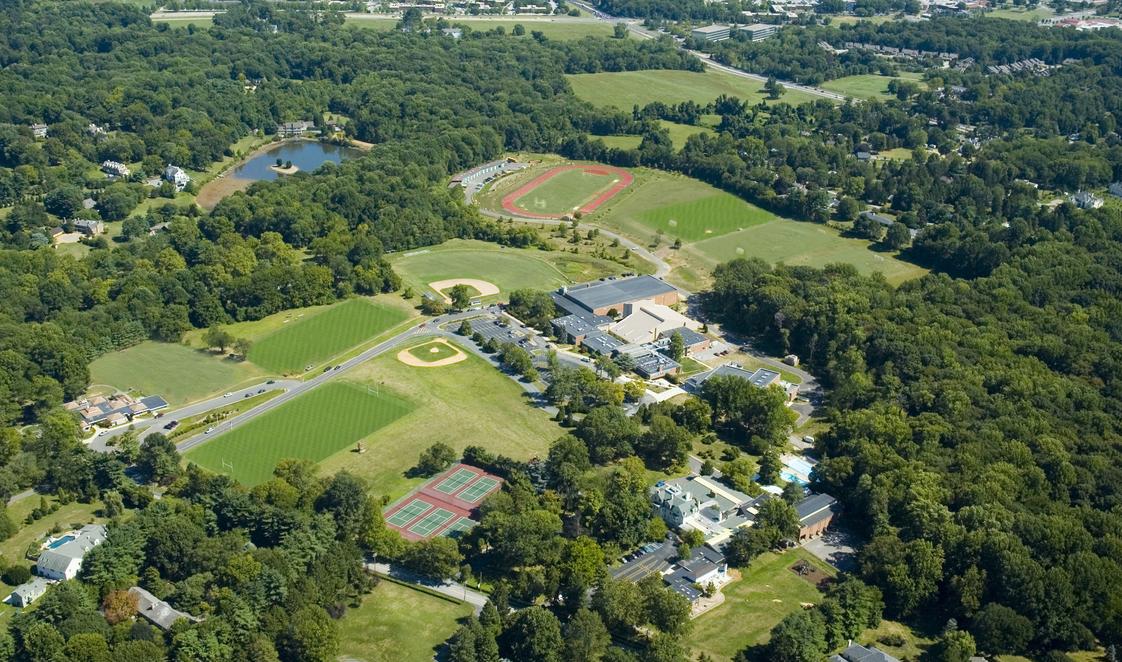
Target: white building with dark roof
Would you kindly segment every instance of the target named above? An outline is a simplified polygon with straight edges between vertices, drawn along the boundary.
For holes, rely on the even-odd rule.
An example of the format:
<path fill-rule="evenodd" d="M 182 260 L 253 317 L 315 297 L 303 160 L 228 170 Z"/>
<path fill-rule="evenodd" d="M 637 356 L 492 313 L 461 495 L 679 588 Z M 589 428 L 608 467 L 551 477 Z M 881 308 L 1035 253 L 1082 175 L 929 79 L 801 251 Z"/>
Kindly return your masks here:
<path fill-rule="evenodd" d="M 73 579 L 80 571 L 83 559 L 87 552 L 104 541 L 107 534 L 106 528 L 98 524 L 91 524 L 83 527 L 73 535 L 65 536 L 41 552 L 36 564 L 37 574 L 48 579 L 63 580 Z"/>
<path fill-rule="evenodd" d="M 1102 207 L 1104 203 L 1102 198 L 1087 191 L 1080 191 L 1071 196 L 1071 202 L 1081 209 L 1096 209 Z"/>
<path fill-rule="evenodd" d="M 190 178 L 184 170 L 169 163 L 163 173 L 164 179 L 172 183 L 175 187 L 177 191 L 181 191 L 191 182 Z"/>

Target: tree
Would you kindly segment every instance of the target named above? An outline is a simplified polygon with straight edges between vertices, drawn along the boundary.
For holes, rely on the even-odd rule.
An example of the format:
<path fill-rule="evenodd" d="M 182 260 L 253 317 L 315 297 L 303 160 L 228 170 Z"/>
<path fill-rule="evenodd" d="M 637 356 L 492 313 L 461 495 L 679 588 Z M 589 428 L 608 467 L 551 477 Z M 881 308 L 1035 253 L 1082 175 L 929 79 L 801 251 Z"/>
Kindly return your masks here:
<path fill-rule="evenodd" d="M 826 654 L 825 626 L 821 616 L 817 610 L 801 610 L 789 614 L 772 629 L 770 639 L 766 646 L 766 659 L 778 662 L 820 662 Z"/>
<path fill-rule="evenodd" d="M 688 628 L 690 621 L 691 606 L 689 600 L 667 587 L 659 574 L 654 574 L 647 577 L 638 583 L 643 600 L 646 620 L 663 632 L 677 636 L 683 635 Z"/>
<path fill-rule="evenodd" d="M 473 335 L 473 331 L 472 326 L 470 320 L 465 319 L 461 323 L 457 332 L 460 335 L 464 337 L 470 337 Z"/>
<path fill-rule="evenodd" d="M 684 463 L 691 446 L 691 441 L 689 433 L 673 421 L 670 417 L 662 415 L 656 415 L 651 418 L 647 431 L 641 435 L 635 444 L 636 449 L 650 464 L 659 469 L 663 469 Z"/>
<path fill-rule="evenodd" d="M 669 356 L 676 361 L 681 361 L 685 355 L 686 350 L 684 341 L 680 332 L 675 332 L 670 338 L 668 349 Z"/>
<path fill-rule="evenodd" d="M 958 630 L 956 625 L 947 628 L 939 639 L 929 651 L 927 657 L 936 662 L 969 662 L 970 658 L 974 656 L 976 649 L 974 638 L 967 631 Z"/>
<path fill-rule="evenodd" d="M 906 246 L 911 240 L 909 228 L 898 221 L 888 227 L 883 240 L 886 247 L 893 250 L 898 250 Z"/>
<path fill-rule="evenodd" d="M 759 482 L 764 485 L 777 485 L 780 479 L 780 474 L 783 466 L 778 447 L 774 445 L 770 445 L 765 451 L 761 457 L 759 463 Z"/>
<path fill-rule="evenodd" d="M 28 581 L 31 577 L 30 569 L 23 565 L 13 565 L 6 569 L 3 574 L 3 578 L 4 582 L 12 586 L 18 586 Z"/>
<path fill-rule="evenodd" d="M 510 626 L 504 634 L 503 639 L 510 658 L 516 662 L 559 662 L 562 658 L 564 644 L 558 619 L 549 611 L 539 606 L 532 606 L 516 613 Z"/>
<path fill-rule="evenodd" d="M 458 457 L 456 451 L 450 446 L 442 442 L 437 442 L 427 448 L 421 453 L 415 468 L 416 475 L 425 476 L 432 476 L 448 468 Z"/>
<path fill-rule="evenodd" d="M 988 653 L 1003 654 L 1018 654 L 1025 651 L 1034 634 L 1032 621 L 1006 606 L 998 603 L 990 603 L 981 609 L 975 617 L 971 628 L 979 649 Z"/>
<path fill-rule="evenodd" d="M 169 484 L 181 475 L 180 456 L 173 442 L 161 433 L 153 433 L 144 438 L 141 444 L 136 462 L 137 470 L 149 481 L 161 485 Z"/>
<path fill-rule="evenodd" d="M 77 187 L 68 185 L 55 189 L 46 195 L 43 201 L 44 206 L 48 212 L 63 219 L 69 219 L 83 209 L 83 197 L 81 192 Z"/>
<path fill-rule="evenodd" d="M 439 536 L 428 540 L 423 540 L 409 545 L 403 555 L 402 562 L 406 567 L 420 574 L 434 579 L 443 580 L 455 577 L 463 560 L 456 541 L 447 537 Z"/>
<path fill-rule="evenodd" d="M 786 91 L 784 86 L 773 77 L 769 77 L 765 83 L 764 89 L 767 94 L 769 99 L 776 100 L 780 98 Z"/>
<path fill-rule="evenodd" d="M 639 435 L 639 429 L 635 422 L 619 407 L 605 406 L 593 409 L 580 423 L 575 430 L 575 435 L 586 443 L 593 462 L 604 463 L 613 459 L 631 454 L 633 446 Z"/>
<path fill-rule="evenodd" d="M 115 590 L 108 592 L 102 602 L 102 610 L 107 621 L 112 625 L 131 619 L 136 615 L 138 606 L 138 599 L 136 595 L 125 590 Z"/>
<path fill-rule="evenodd" d="M 627 38 L 628 33 L 628 29 L 624 24 L 620 23 L 616 23 L 613 28 L 613 38 L 618 39 L 623 39 Z"/>
<path fill-rule="evenodd" d="M 520 23 L 516 23 L 512 29 L 512 36 L 521 36 L 525 35 L 525 30 L 524 26 Z"/>
<path fill-rule="evenodd" d="M 206 331 L 203 336 L 204 341 L 208 347 L 218 348 L 220 352 L 225 352 L 226 348 L 233 344 L 235 340 L 234 336 L 224 329 L 218 326 L 211 326 Z"/>
<path fill-rule="evenodd" d="M 507 310 L 511 315 L 526 324 L 547 333 L 550 329 L 550 321 L 557 316 L 555 305 L 552 298 L 548 292 L 524 289 L 518 289 L 511 292 Z"/>
<path fill-rule="evenodd" d="M 565 652 L 564 659 L 569 660 L 588 660 L 592 662 L 596 662 L 601 659 L 606 652 L 611 642 L 608 631 L 599 615 L 595 612 L 584 608 L 579 608 L 569 620 L 564 629 Z"/>
<path fill-rule="evenodd" d="M 847 222 L 851 222 L 856 219 L 861 210 L 861 204 L 854 198 L 848 196 L 840 198 L 837 210 L 837 215 L 839 220 Z"/>
<path fill-rule="evenodd" d="M 281 636 L 280 649 L 286 659 L 314 662 L 332 662 L 338 653 L 339 641 L 338 625 L 323 608 L 317 605 L 309 605 L 299 609 L 291 616 L 288 626 Z"/>
<path fill-rule="evenodd" d="M 471 300 L 471 290 L 467 285 L 461 284 L 457 284 L 450 289 L 449 296 L 453 308 L 459 310 L 465 310 L 470 306 Z"/>
<path fill-rule="evenodd" d="M 248 354 L 253 345 L 252 341 L 246 338 L 238 338 L 234 340 L 233 345 L 234 352 L 244 360 L 248 357 Z"/>
<path fill-rule="evenodd" d="M 601 581 L 592 597 L 592 609 L 598 613 L 607 627 L 623 636 L 629 636 L 635 628 L 644 622 L 644 599 L 638 585 L 629 581 L 606 578 Z"/>

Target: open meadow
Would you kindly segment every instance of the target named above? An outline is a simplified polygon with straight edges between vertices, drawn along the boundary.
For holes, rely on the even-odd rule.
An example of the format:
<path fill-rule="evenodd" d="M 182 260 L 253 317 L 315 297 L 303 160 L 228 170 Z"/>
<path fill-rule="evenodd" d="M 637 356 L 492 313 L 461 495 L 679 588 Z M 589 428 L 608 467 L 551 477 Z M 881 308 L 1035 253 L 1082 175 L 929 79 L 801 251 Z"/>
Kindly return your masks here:
<path fill-rule="evenodd" d="M 723 604 L 697 617 L 687 638 L 687 643 L 694 653 L 704 653 L 716 660 L 730 660 L 745 647 L 766 642 L 773 627 L 788 614 L 801 608 L 801 603 L 817 603 L 823 594 L 812 584 L 788 568 L 803 559 L 832 577 L 836 573 L 833 569 L 804 550 L 797 549 L 783 554 L 767 553 L 756 558 L 742 573 L 742 578 L 722 588 L 726 598 Z"/>
<path fill-rule="evenodd" d="M 621 274 L 627 268 L 608 260 L 562 252 L 502 247 L 492 243 L 470 240 L 451 240 L 441 245 L 389 256 L 391 263 L 404 282 L 416 291 L 429 290 L 428 283 L 460 278 L 486 280 L 500 288 L 500 294 L 493 298 L 505 300 L 505 294 L 514 289 L 524 288 L 539 289 L 554 289 L 562 285 L 593 280 L 604 276 Z"/>
<path fill-rule="evenodd" d="M 355 609 L 348 609 L 344 618 L 339 621 L 340 638 L 339 659 L 355 662 L 395 662 L 399 660 L 415 660 L 432 659 L 435 652 L 459 627 L 459 621 L 471 615 L 472 607 L 382 579 L 373 591 L 362 598 L 361 605 Z"/>
<path fill-rule="evenodd" d="M 263 379 L 268 373 L 249 362 L 222 358 L 208 351 L 177 344 L 147 341 L 131 347 L 103 355 L 90 364 L 91 390 L 96 392 L 133 391 L 146 395 L 161 395 L 173 406 L 198 400 L 210 395 L 227 391 L 239 385 L 250 385 Z"/>
<path fill-rule="evenodd" d="M 889 83 L 894 80 L 917 82 L 922 85 L 922 74 L 911 72 L 901 72 L 894 76 L 885 76 L 872 74 L 864 75 L 854 75 L 823 82 L 819 87 L 855 98 L 887 98 L 893 95 L 888 90 Z"/>
<path fill-rule="evenodd" d="M 753 105 L 766 99 L 762 83 L 719 71 L 693 72 L 678 70 L 641 70 L 635 71 L 582 74 L 574 74 L 566 76 L 576 96 L 599 107 L 611 107 L 630 112 L 634 105 L 645 106 L 656 101 L 672 105 L 690 100 L 706 105 L 722 94 L 736 97 Z M 788 90 L 779 101 L 795 105 L 814 100 L 814 96 L 794 90 Z"/>
<path fill-rule="evenodd" d="M 268 480 L 278 460 L 289 458 L 306 459 L 317 462 L 342 450 L 349 453 L 357 441 L 386 426 L 410 412 L 415 405 L 385 390 L 371 391 L 364 386 L 341 382 L 331 382 L 323 385 L 303 395 L 187 452 L 184 459 L 216 472 L 229 474 L 244 484 L 251 486 Z"/>
<path fill-rule="evenodd" d="M 550 443 L 564 432 L 545 412 L 529 405 L 522 388 L 483 359 L 465 350 L 467 360 L 440 367 L 416 367 L 405 365 L 391 352 L 380 356 L 348 373 L 348 379 L 378 387 L 383 394 L 391 393 L 409 403 L 411 409 L 405 414 L 361 440 L 367 452 L 359 454 L 345 449 L 320 462 L 324 474 L 344 469 L 368 479 L 374 493 L 397 499 L 424 480 L 420 478 L 407 478 L 404 473 L 416 464 L 422 450 L 437 442 L 444 442 L 458 451 L 469 445 L 476 445 L 521 460 L 545 456 Z"/>
<path fill-rule="evenodd" d="M 314 366 L 333 357 L 350 348 L 374 337 L 408 319 L 408 314 L 398 307 L 377 303 L 361 298 L 354 298 L 320 311 L 305 315 L 255 342 L 249 351 L 248 359 L 263 368 L 284 374 L 302 373 L 308 365 Z"/>
<path fill-rule="evenodd" d="M 701 133 L 711 134 L 715 132 L 709 127 L 684 124 L 659 119 L 659 124 L 669 132 L 671 140 L 676 150 L 681 150 L 690 136 Z M 607 146 L 622 149 L 637 149 L 641 143 L 643 137 L 639 135 L 612 135 L 610 136 L 590 136 L 590 139 L 598 139 L 603 141 Z"/>

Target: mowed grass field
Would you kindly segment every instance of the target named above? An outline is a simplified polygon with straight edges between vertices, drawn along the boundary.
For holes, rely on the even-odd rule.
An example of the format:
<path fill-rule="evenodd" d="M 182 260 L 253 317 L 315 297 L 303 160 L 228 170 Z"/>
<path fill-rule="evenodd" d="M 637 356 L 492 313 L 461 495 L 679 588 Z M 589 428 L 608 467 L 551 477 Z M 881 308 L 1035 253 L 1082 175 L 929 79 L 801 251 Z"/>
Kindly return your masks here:
<path fill-rule="evenodd" d="M 317 462 L 344 449 L 349 453 L 355 442 L 401 418 L 413 410 L 414 404 L 383 389 L 373 394 L 364 386 L 338 381 L 325 384 L 303 395 L 187 452 L 185 458 L 215 472 L 228 473 L 244 484 L 252 486 L 268 480 L 278 460 L 289 458 L 306 459 Z M 224 462 L 233 464 L 232 470 Z"/>
<path fill-rule="evenodd" d="M 474 18 L 456 17 L 452 24 L 460 26 L 465 26 L 474 31 L 482 32 L 502 27 L 511 38 L 532 38 L 532 31 L 541 31 L 547 38 L 559 40 L 579 39 L 588 36 L 610 36 L 613 32 L 612 25 L 602 21 L 576 21 L 561 19 Z M 348 17 L 345 24 L 351 27 L 381 31 L 389 31 L 394 29 L 399 20 L 379 17 L 364 18 Z M 511 34 L 516 24 L 522 24 L 526 31 L 524 36 L 516 37 Z"/>
<path fill-rule="evenodd" d="M 374 493 L 396 499 L 423 482 L 423 478 L 406 478 L 405 472 L 416 464 L 422 450 L 437 442 L 447 443 L 458 451 L 469 445 L 476 445 L 521 460 L 546 456 L 549 443 L 564 433 L 546 412 L 529 405 L 521 386 L 478 356 L 465 350 L 467 360 L 443 367 L 412 367 L 398 361 L 394 352 L 380 356 L 350 372 L 347 378 L 378 386 L 382 393 L 392 393 L 409 404 L 412 409 L 386 426 L 380 428 L 361 440 L 367 452 L 358 455 L 345 448 L 320 463 L 324 474 L 346 469 L 369 480 Z M 331 421 L 327 416 L 319 416 L 320 421 Z"/>
<path fill-rule="evenodd" d="M 901 72 L 897 76 L 867 75 L 857 75 L 840 78 L 824 82 L 820 86 L 821 88 L 856 98 L 873 98 L 880 97 L 884 98 L 892 96 L 888 89 L 889 83 L 894 80 L 910 81 L 922 84 L 922 75 L 914 72 Z"/>
<path fill-rule="evenodd" d="M 723 94 L 754 104 L 766 99 L 762 90 L 763 83 L 716 71 L 707 71 L 703 73 L 678 70 L 643 70 L 637 71 L 566 75 L 576 96 L 599 107 L 614 107 L 628 112 L 637 104 L 641 107 L 656 101 L 671 105 L 691 100 L 701 104 L 707 104 Z M 814 100 L 815 96 L 789 89 L 779 101 L 795 105 Z"/>
<path fill-rule="evenodd" d="M 535 214 L 564 214 L 572 212 L 584 205 L 619 181 L 615 174 L 601 174 L 574 169 L 558 172 L 526 194 L 514 200 L 514 207 Z"/>
<path fill-rule="evenodd" d="M 800 548 L 783 554 L 766 553 L 755 559 L 747 569 L 743 570 L 741 579 L 722 588 L 726 598 L 724 603 L 693 620 L 692 628 L 686 642 L 695 654 L 703 652 L 718 660 L 731 660 L 739 651 L 748 646 L 763 643 L 769 638 L 770 631 L 784 616 L 801 608 L 800 603 L 817 603 L 823 597 L 816 587 L 790 570 L 790 566 L 803 559 L 832 576 L 836 573 L 832 568 Z"/>
<path fill-rule="evenodd" d="M 677 123 L 664 120 L 658 122 L 668 130 L 675 149 L 681 150 L 690 136 L 700 133 L 714 134 L 712 128 Z M 633 149 L 638 148 L 642 140 L 642 136 L 636 135 L 614 135 L 612 136 L 590 136 L 591 139 L 600 139 L 609 147 L 621 149 Z"/>
<path fill-rule="evenodd" d="M 435 362 L 456 355 L 457 350 L 445 343 L 437 341 L 432 341 L 418 346 L 412 347 L 407 350 L 410 354 L 422 361 L 429 362 Z"/>
<path fill-rule="evenodd" d="M 383 332 L 407 319 L 408 315 L 401 309 L 359 298 L 355 298 L 297 319 L 255 342 L 248 353 L 248 359 L 263 368 L 284 374 L 302 373 L 307 365 L 315 365 Z"/>
<path fill-rule="evenodd" d="M 205 350 L 175 344 L 147 341 L 138 345 L 101 356 L 90 364 L 92 390 L 108 392 L 133 390 L 146 395 L 162 395 L 172 406 L 201 399 L 209 395 L 225 391 L 242 384 L 249 385 L 264 378 L 268 373 L 251 363 L 223 359 Z"/>
<path fill-rule="evenodd" d="M 696 256 L 699 262 L 710 270 L 718 264 L 740 257 L 758 257 L 767 262 L 819 267 L 832 263 L 846 263 L 854 265 L 860 273 L 882 272 L 890 283 L 896 284 L 924 274 L 926 270 L 916 265 L 896 259 L 892 254 L 870 250 L 868 241 L 840 236 L 839 232 L 829 227 L 812 223 L 787 220 L 776 220 L 722 236 L 705 240 L 685 247 L 683 253 Z"/>
<path fill-rule="evenodd" d="M 399 660 L 431 660 L 437 648 L 455 632 L 461 619 L 467 618 L 472 612 L 471 607 L 465 604 L 458 604 L 383 579 L 363 600 L 358 608 L 348 610 L 339 623 L 340 645 L 339 649 L 340 659 L 362 662 L 395 662 Z"/>
<path fill-rule="evenodd" d="M 730 194 L 697 180 L 680 175 L 643 168 L 634 170 L 637 177 L 635 185 L 589 217 L 595 222 L 649 242 L 660 229 L 666 236 L 681 238 L 685 243 L 723 235 L 776 219 L 775 215 Z"/>
<path fill-rule="evenodd" d="M 505 294 L 518 288 L 551 289 L 567 284 L 586 281 L 622 273 L 626 268 L 614 262 L 588 256 L 554 251 L 501 247 L 491 243 L 471 240 L 451 240 L 438 246 L 389 256 L 395 271 L 416 291 L 430 291 L 427 283 L 456 278 L 482 279 L 494 284 L 501 290 L 498 299 L 506 299 Z"/>

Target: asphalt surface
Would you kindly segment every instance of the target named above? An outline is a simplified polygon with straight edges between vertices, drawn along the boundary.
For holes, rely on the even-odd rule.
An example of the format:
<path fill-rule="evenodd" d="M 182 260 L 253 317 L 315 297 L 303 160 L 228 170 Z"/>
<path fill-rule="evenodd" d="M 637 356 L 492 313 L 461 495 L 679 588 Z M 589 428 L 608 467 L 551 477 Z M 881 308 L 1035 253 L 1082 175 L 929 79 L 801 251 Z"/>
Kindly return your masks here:
<path fill-rule="evenodd" d="M 672 539 L 668 538 L 661 543 L 660 547 L 651 552 L 638 557 L 618 567 L 611 569 L 610 573 L 613 578 L 618 580 L 622 579 L 637 582 L 646 577 L 665 570 L 671 566 L 670 560 L 677 555 L 677 549 Z"/>

